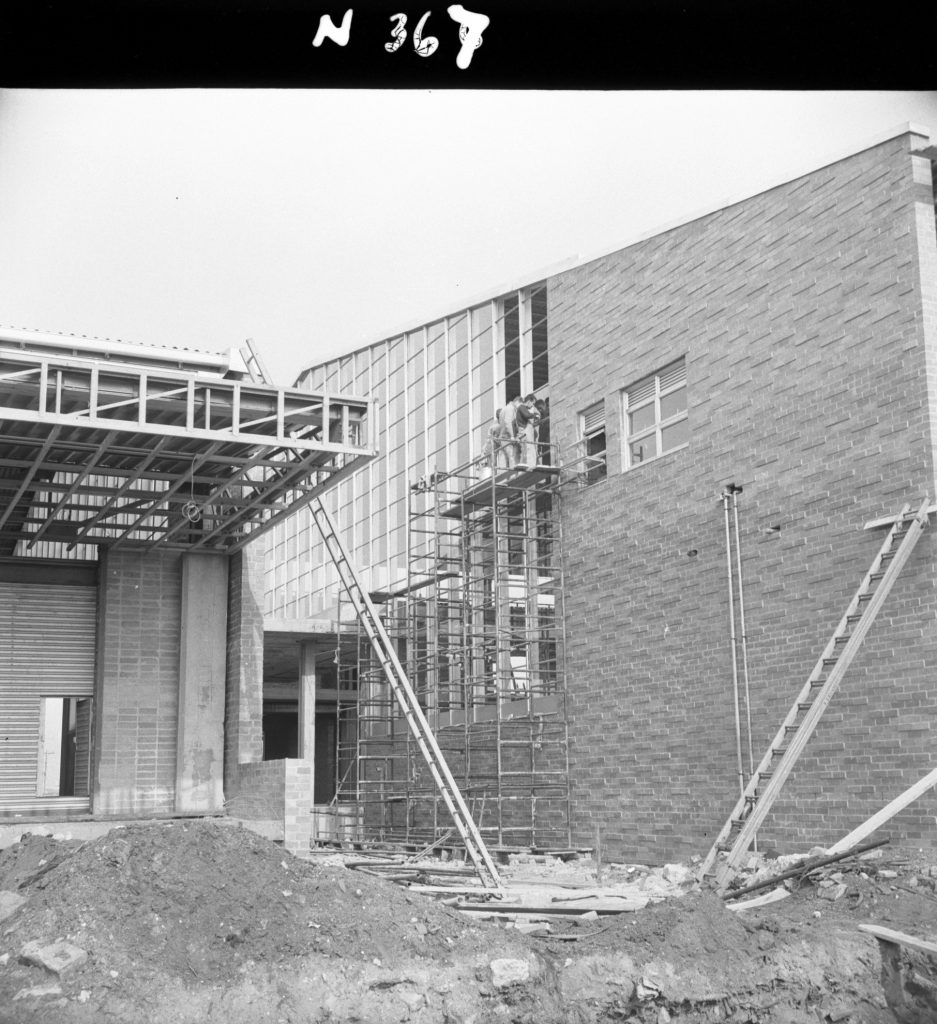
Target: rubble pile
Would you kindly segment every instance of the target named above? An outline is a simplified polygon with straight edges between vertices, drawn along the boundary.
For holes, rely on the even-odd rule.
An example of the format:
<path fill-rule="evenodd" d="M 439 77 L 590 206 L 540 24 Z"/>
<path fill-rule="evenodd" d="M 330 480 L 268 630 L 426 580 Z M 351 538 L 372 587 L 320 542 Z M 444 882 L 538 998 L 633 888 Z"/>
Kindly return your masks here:
<path fill-rule="evenodd" d="M 0 853 L 0 1024 L 84 1024 L 104 1020 L 118 1022 L 323 1024 L 327 1021 L 429 1024 L 550 1024 L 554 1022 L 644 1024 L 895 1024 L 883 997 L 877 941 L 857 927 L 866 921 L 931 938 L 937 935 L 937 869 L 881 850 L 785 881 L 783 902 L 741 911 L 696 881 L 692 865 L 604 865 L 599 887 L 589 858 L 565 862 L 520 856 L 505 868 L 506 880 L 552 881 L 572 894 L 643 892 L 641 908 L 604 916 L 578 913 L 526 931 L 517 921 L 485 922 L 425 894 L 343 866 L 337 855 L 299 859 L 243 828 L 211 821 L 176 821 L 115 829 L 100 839 L 85 844 L 33 836 Z M 786 863 L 753 856 L 739 883 L 775 876 Z"/>

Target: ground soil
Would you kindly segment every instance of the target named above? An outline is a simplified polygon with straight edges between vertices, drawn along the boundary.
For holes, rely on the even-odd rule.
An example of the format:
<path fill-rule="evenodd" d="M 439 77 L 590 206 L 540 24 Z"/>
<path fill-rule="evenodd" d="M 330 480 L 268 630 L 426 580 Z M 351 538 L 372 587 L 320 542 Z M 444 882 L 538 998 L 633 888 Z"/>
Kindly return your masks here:
<path fill-rule="evenodd" d="M 639 866 L 605 868 L 606 891 L 644 892 L 653 899 L 643 910 L 592 919 L 573 917 L 527 922 L 527 931 L 456 910 L 434 898 L 346 867 L 338 855 L 299 859 L 246 829 L 211 821 L 177 821 L 120 828 L 87 843 L 31 835 L 0 853 L 0 898 L 6 893 L 7 916 L 0 923 L 0 1024 L 158 1021 L 162 1024 L 356 1021 L 464 1024 L 626 1021 L 638 1024 L 733 1022 L 737 1024 L 895 1024 L 883 998 L 877 942 L 857 927 L 868 921 L 926 938 L 937 939 L 937 871 L 922 857 L 881 852 L 817 871 L 807 879 L 789 883 L 790 897 L 762 908 L 735 913 L 681 870 L 663 872 Z M 582 887 L 596 880 L 591 860 L 574 864 L 516 862 L 503 873 Z M 64 940 L 76 962 L 53 970 L 38 965 L 32 951 Z"/>

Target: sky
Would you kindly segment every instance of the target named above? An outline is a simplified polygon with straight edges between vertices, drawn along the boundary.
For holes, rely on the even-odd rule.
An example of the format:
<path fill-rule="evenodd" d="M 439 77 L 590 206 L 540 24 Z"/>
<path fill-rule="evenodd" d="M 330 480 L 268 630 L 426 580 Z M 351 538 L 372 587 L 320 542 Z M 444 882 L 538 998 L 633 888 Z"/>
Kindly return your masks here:
<path fill-rule="evenodd" d="M 296 90 L 13 90 L 0 91 L 0 325 L 218 352 L 253 339 L 277 384 L 290 385 L 302 369 L 542 277 L 550 268 L 613 251 L 659 228 L 781 183 L 909 121 L 937 131 L 937 92 L 755 92 Z"/>

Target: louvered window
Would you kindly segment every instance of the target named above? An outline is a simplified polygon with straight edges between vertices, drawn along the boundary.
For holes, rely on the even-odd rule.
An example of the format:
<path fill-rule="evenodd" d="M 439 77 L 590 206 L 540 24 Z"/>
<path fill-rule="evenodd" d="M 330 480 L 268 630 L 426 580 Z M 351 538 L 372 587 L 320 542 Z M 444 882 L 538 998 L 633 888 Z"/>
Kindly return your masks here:
<path fill-rule="evenodd" d="M 604 400 L 589 407 L 580 414 L 580 433 L 583 462 L 582 478 L 589 484 L 605 477 L 607 473 L 606 444 L 606 425 Z"/>
<path fill-rule="evenodd" d="M 686 373 L 685 360 L 680 359 L 654 374 L 640 380 L 622 391 L 625 443 L 624 468 L 628 469 L 686 445 L 689 439 Z"/>

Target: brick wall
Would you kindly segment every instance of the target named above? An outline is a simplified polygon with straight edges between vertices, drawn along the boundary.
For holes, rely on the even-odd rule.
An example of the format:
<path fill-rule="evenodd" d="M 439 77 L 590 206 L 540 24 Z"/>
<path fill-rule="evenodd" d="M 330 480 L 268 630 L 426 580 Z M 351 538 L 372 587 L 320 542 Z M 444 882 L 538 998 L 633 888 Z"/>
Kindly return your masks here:
<path fill-rule="evenodd" d="M 229 568 L 229 584 L 227 672 L 226 683 L 224 777 L 226 796 L 231 799 L 237 792 L 240 764 L 261 761 L 263 754 L 262 721 L 263 682 L 263 541 L 251 544 L 232 556 Z"/>
<path fill-rule="evenodd" d="M 587 845 L 599 823 L 613 856 L 654 860 L 705 852 L 737 796 L 722 489 L 730 481 L 745 487 L 740 499 L 755 760 L 757 764 L 884 538 L 861 524 L 934 492 L 935 249 L 932 200 L 920 163 L 908 154 L 921 140 L 904 135 L 747 200 L 556 277 L 550 280 L 551 412 L 554 433 L 562 445 L 576 441 L 578 412 L 605 398 L 610 472 L 604 481 L 563 495 L 574 840 Z M 937 764 L 928 732 L 937 701 L 937 596 L 933 568 L 935 538 L 928 530 L 764 828 L 763 841 L 787 852 L 834 841 Z M 690 446 L 622 473 L 619 390 L 684 355 L 689 387 Z M 895 820 L 893 834 L 911 843 L 933 843 L 937 794 L 932 792 Z"/>
<path fill-rule="evenodd" d="M 309 853 L 313 828 L 312 802 L 313 772 L 312 762 L 300 759 L 282 759 L 239 764 L 237 773 L 236 794 L 227 802 L 226 809 L 229 815 L 250 820 L 273 821 L 282 824 L 284 848 L 295 854 Z"/>
<path fill-rule="evenodd" d="M 119 550 L 103 556 L 100 578 L 100 613 L 98 635 L 97 728 L 95 739 L 94 813 L 101 815 L 135 815 L 172 813 L 174 803 L 180 644 L 181 555 L 170 553 L 143 553 Z"/>
<path fill-rule="evenodd" d="M 238 765 L 238 776 L 234 794 L 226 802 L 226 811 L 230 816 L 253 820 L 279 820 L 285 792 L 284 760 L 270 760 Z"/>

